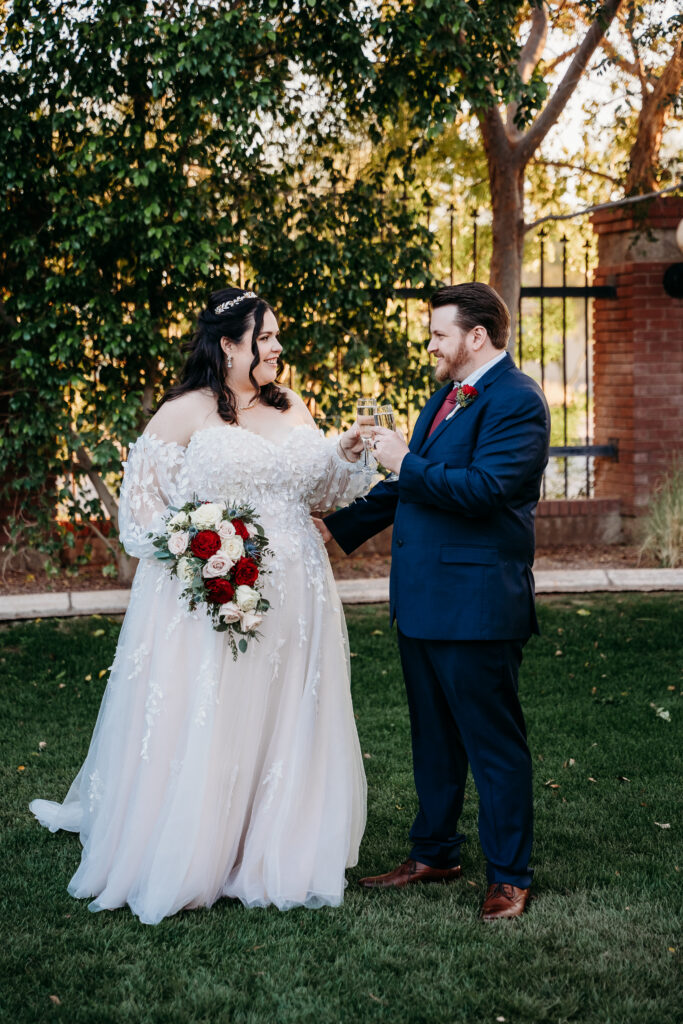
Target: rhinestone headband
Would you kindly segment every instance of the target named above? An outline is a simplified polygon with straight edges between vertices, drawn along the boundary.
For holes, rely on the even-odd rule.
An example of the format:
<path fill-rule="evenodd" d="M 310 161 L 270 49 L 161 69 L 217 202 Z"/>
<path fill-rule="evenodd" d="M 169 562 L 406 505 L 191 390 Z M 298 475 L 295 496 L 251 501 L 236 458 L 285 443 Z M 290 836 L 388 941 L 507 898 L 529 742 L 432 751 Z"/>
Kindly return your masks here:
<path fill-rule="evenodd" d="M 241 295 L 231 300 L 222 303 L 214 309 L 214 315 L 219 315 L 247 298 L 256 298 L 257 296 L 255 292 L 251 291 L 247 291 Z"/>

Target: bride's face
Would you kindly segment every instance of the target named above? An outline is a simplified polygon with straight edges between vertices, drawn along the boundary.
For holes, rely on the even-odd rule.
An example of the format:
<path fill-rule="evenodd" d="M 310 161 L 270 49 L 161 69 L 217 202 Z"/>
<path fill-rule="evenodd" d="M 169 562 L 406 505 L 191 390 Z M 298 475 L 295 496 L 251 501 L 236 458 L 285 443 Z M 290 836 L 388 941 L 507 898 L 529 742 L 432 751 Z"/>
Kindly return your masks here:
<path fill-rule="evenodd" d="M 278 362 L 282 349 L 279 339 L 278 323 L 273 313 L 268 309 L 264 316 L 260 333 L 257 339 L 259 361 L 252 371 L 258 386 L 262 387 L 274 381 L 278 371 Z M 248 327 L 237 346 L 223 338 L 223 348 L 233 365 L 226 369 L 228 384 L 240 390 L 249 390 L 251 386 L 249 372 L 253 359 L 252 344 L 253 327 Z"/>
<path fill-rule="evenodd" d="M 279 341 L 279 332 L 277 320 L 273 312 L 267 309 L 257 342 L 260 361 L 252 372 L 260 388 L 273 382 L 277 375 L 279 357 L 282 351 L 282 346 Z"/>

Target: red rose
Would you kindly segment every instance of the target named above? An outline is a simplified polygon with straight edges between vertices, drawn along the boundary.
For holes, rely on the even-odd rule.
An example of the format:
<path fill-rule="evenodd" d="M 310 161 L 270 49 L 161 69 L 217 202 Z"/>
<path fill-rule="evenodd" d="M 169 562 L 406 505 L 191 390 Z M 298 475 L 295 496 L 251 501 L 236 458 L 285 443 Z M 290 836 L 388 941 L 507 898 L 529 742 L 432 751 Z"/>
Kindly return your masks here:
<path fill-rule="evenodd" d="M 202 530 L 197 533 L 191 541 L 190 546 L 192 553 L 198 557 L 207 560 L 221 548 L 221 539 L 215 531 L 211 530 Z"/>
<path fill-rule="evenodd" d="M 259 575 L 259 571 L 255 562 L 251 558 L 242 557 L 236 564 L 234 568 L 234 578 L 237 585 L 245 585 L 250 586 L 255 582 Z"/>
<path fill-rule="evenodd" d="M 219 604 L 223 604 L 231 601 L 234 595 L 234 588 L 228 579 L 221 578 L 214 578 L 206 581 L 206 590 L 210 600 L 215 603 Z"/>
<path fill-rule="evenodd" d="M 476 398 L 478 396 L 478 392 L 476 388 L 470 385 L 462 385 L 461 390 L 465 396 L 472 398 Z"/>
<path fill-rule="evenodd" d="M 232 519 L 232 524 L 235 529 L 236 534 L 244 540 L 247 540 L 249 537 L 249 533 L 247 528 L 243 521 L 238 518 Z"/>

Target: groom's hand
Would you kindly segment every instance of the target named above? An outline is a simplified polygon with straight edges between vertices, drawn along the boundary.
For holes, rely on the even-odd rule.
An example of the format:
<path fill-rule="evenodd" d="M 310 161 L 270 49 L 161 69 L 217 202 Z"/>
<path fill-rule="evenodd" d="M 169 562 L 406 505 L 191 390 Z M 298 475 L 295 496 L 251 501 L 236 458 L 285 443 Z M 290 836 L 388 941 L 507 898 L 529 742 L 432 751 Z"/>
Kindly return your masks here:
<path fill-rule="evenodd" d="M 382 427 L 374 427 L 373 432 L 373 452 L 379 463 L 392 472 L 398 474 L 405 455 L 409 453 L 409 448 L 400 432 Z"/>

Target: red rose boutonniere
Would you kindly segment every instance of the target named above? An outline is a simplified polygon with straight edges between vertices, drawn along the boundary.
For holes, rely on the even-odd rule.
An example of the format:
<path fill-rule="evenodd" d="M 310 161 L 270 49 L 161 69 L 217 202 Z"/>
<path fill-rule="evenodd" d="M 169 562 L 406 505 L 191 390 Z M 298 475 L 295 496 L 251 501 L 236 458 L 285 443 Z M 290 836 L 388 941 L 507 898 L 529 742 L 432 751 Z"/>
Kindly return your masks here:
<path fill-rule="evenodd" d="M 461 385 L 456 392 L 456 400 L 459 407 L 464 408 L 471 404 L 478 396 L 478 392 L 475 387 L 468 385 Z"/>

